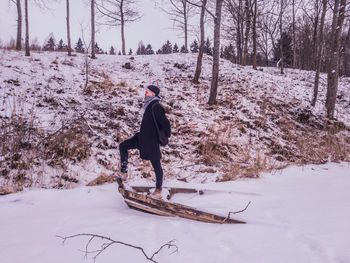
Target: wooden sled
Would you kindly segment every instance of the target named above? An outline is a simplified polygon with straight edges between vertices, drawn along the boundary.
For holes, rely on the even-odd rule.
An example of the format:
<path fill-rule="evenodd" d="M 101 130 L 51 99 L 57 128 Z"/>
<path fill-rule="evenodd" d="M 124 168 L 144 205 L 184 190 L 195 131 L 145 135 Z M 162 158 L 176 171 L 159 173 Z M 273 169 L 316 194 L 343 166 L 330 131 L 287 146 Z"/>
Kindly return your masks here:
<path fill-rule="evenodd" d="M 176 203 L 171 202 L 160 199 L 154 199 L 149 194 L 150 189 L 154 187 L 139 187 L 135 186 L 131 188 L 134 190 L 129 190 L 125 189 L 124 185 L 121 179 L 118 176 L 117 181 L 118 185 L 118 189 L 127 205 L 131 208 L 158 215 L 165 216 L 177 216 L 193 220 L 210 223 L 231 224 L 238 224 L 236 223 L 244 224 L 245 222 L 238 220 L 230 218 L 229 215 L 226 217 L 202 211 L 196 209 L 182 204 Z M 169 194 L 167 197 L 168 201 L 175 193 L 197 193 L 202 194 L 204 193 L 195 189 L 187 188 L 169 188 Z"/>

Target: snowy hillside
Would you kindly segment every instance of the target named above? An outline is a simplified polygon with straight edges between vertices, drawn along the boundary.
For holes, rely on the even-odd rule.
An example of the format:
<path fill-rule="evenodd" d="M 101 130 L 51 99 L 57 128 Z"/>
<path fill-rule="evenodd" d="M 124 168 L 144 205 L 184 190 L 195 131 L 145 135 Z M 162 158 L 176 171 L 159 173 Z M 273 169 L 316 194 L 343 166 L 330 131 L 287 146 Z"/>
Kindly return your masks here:
<path fill-rule="evenodd" d="M 69 58 L 65 53 L 32 53 L 32 57 L 24 57 L 22 52 L 0 50 L 0 94 L 1 154 L 0 185 L 15 185 L 66 188 L 87 183 L 101 175 L 107 182 L 119 167 L 119 156 L 118 143 L 138 131 L 141 118 L 141 109 L 145 86 L 156 83 L 161 89 L 162 102 L 172 125 L 173 134 L 169 146 L 162 149 L 165 174 L 165 180 L 178 179 L 189 182 L 208 182 L 232 180 L 241 177 L 257 177 L 263 171 L 273 171 L 291 164 L 324 163 L 331 161 L 349 160 L 350 144 L 350 78 L 340 79 L 336 112 L 337 121 L 329 122 L 323 117 L 326 85 L 326 75 L 320 75 L 320 96 L 315 109 L 309 107 L 313 89 L 313 72 L 286 69 L 286 75 L 279 75 L 277 68 L 264 68 L 258 71 L 222 60 L 217 105 L 207 106 L 210 85 L 211 57 L 205 57 L 200 85 L 195 85 L 191 82 L 196 62 L 196 54 L 182 54 L 139 56 L 120 56 L 100 55 L 97 60 L 90 60 L 89 86 L 84 89 L 84 57 L 81 53 Z M 148 182 L 154 180 L 150 164 L 141 162 L 136 151 L 132 153 L 129 175 L 130 180 L 143 178 Z M 131 69 L 126 68 L 124 63 L 130 63 Z"/>

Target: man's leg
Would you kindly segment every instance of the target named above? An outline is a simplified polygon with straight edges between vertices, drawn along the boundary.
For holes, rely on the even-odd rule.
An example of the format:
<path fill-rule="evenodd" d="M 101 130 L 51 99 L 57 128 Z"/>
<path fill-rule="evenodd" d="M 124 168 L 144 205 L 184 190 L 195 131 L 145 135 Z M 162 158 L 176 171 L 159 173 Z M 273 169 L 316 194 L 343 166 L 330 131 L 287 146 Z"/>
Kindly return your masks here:
<path fill-rule="evenodd" d="M 131 138 L 124 141 L 119 145 L 120 154 L 121 172 L 125 173 L 127 172 L 128 158 L 128 150 L 131 149 L 137 149 L 138 147 L 138 139 L 137 134 L 132 137 Z"/>
<path fill-rule="evenodd" d="M 160 160 L 151 160 L 151 163 L 154 169 L 156 177 L 156 189 L 162 190 L 163 178 L 163 171 L 162 169 Z"/>

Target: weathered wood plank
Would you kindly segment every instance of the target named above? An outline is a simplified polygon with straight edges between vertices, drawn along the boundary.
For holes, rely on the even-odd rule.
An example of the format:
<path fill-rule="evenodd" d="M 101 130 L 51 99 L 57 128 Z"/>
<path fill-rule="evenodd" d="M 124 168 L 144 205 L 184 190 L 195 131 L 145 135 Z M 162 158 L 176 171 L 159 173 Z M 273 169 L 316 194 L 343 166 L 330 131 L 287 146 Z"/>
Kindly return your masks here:
<path fill-rule="evenodd" d="M 221 216 L 198 210 L 194 208 L 185 205 L 152 198 L 144 192 L 142 193 L 131 191 L 125 189 L 122 181 L 118 179 L 119 190 L 128 205 L 130 205 L 130 200 L 133 204 L 137 203 L 139 206 L 133 205 L 139 209 L 149 212 L 153 211 L 152 213 L 158 214 L 163 213 L 181 217 L 198 221 L 212 223 L 245 223 L 245 222 Z"/>

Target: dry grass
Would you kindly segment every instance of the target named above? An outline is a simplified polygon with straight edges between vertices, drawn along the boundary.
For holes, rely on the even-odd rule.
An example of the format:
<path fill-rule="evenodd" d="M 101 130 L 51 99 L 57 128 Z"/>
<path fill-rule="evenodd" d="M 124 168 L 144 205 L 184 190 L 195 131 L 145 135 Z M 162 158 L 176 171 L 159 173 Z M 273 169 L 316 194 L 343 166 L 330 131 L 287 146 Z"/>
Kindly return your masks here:
<path fill-rule="evenodd" d="M 55 179 L 57 187 L 65 187 L 67 183 L 78 183 L 78 179 L 68 172 L 69 165 L 77 163 L 89 157 L 91 153 L 91 145 L 88 139 L 89 135 L 86 132 L 86 128 L 80 121 L 74 120 L 64 125 L 55 132 L 49 133 L 43 130 L 35 124 L 35 116 L 29 116 L 21 117 L 14 114 L 10 119 L 6 120 L 2 119 L 0 127 L 0 141 L 1 145 L 0 150 L 1 157 L 0 161 L 1 165 L 0 173 L 2 184 L 14 188 L 37 186 L 43 186 L 45 174 L 39 172 L 39 167 L 48 165 L 61 171 Z"/>

